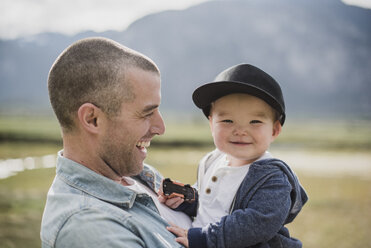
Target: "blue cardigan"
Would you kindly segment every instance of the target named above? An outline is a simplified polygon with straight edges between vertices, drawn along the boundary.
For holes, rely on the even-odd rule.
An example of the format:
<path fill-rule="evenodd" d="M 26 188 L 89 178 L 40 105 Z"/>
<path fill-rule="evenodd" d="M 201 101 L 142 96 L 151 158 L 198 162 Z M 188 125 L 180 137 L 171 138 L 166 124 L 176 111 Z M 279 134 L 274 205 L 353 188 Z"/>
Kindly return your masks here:
<path fill-rule="evenodd" d="M 285 162 L 277 159 L 264 159 L 252 163 L 246 175 L 237 192 L 229 215 L 223 217 L 219 222 L 210 224 L 203 228 L 190 228 L 188 232 L 189 248 L 207 247 L 211 248 L 238 247 L 270 248 L 277 247 L 294 248 L 303 246 L 300 241 L 290 237 L 288 230 L 284 225 L 292 222 L 308 199 L 296 176 Z M 211 163 L 220 158 L 223 154 L 219 151 L 215 150 L 204 157 L 199 166 L 198 185 L 201 185 L 200 181 Z M 196 216 L 198 202 L 191 203 L 184 203 L 177 209 L 186 213 L 191 216 Z"/>
<path fill-rule="evenodd" d="M 236 248 L 240 247 L 244 248 L 248 247 L 255 248 L 277 248 L 275 247 L 293 248 L 302 247 L 301 241 L 290 237 L 288 230 L 284 225 L 292 222 L 308 199 L 296 176 L 291 170 L 287 164 L 280 160 L 276 159 L 264 159 L 251 164 L 249 170 L 239 188 L 237 192 L 229 215 L 223 217 L 219 222 L 210 224 L 203 228 L 190 228 L 188 232 L 189 248 L 218 248 L 231 247 Z M 146 165 L 142 173 L 137 178 L 148 185 L 157 192 L 159 188 L 162 176 L 150 166 Z M 223 154 L 219 151 L 215 150 L 204 157 L 199 166 L 198 185 L 209 165 Z M 175 210 L 186 212 L 189 216 L 196 216 L 198 203 L 197 200 L 192 203 L 185 202 Z"/>

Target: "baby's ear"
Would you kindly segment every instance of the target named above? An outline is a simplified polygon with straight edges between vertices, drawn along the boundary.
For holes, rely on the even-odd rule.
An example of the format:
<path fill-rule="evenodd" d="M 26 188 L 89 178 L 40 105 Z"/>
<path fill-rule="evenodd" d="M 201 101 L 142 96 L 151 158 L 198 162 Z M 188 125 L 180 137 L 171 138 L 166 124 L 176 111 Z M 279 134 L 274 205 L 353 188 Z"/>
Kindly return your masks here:
<path fill-rule="evenodd" d="M 277 138 L 279 134 L 280 134 L 282 130 L 282 126 L 279 120 L 278 120 L 274 122 L 273 125 L 272 136 L 273 140 L 272 141 L 276 138 Z"/>
<path fill-rule="evenodd" d="M 208 117 L 209 122 L 211 123 L 212 121 L 212 116 L 210 114 Z"/>
<path fill-rule="evenodd" d="M 212 117 L 210 114 L 208 117 L 210 130 L 213 131 Z"/>

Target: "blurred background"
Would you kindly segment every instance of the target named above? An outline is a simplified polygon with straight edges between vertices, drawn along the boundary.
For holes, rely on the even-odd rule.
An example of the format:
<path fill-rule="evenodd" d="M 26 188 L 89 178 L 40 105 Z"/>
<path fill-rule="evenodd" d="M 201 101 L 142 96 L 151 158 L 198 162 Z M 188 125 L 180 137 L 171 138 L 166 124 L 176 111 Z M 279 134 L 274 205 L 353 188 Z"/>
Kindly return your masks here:
<path fill-rule="evenodd" d="M 303 241 L 305 247 L 371 247 L 371 127 L 371 1 L 311 0 L 159 0 L 155 1 L 147 0 L 65 0 L 1 0 L 0 5 L 0 247 L 40 247 L 39 235 L 41 218 L 47 191 L 55 175 L 55 154 L 62 146 L 59 128 L 49 103 L 46 82 L 49 69 L 58 55 L 71 43 L 84 37 L 101 36 L 111 38 L 152 58 L 160 68 L 162 75 L 162 111 L 167 127 L 166 134 L 155 139 L 150 147 L 147 162 L 155 166 L 166 176 L 188 183 L 195 182 L 198 160 L 213 147 L 207 121 L 191 101 L 191 94 L 196 87 L 211 80 L 222 70 L 238 63 L 249 63 L 257 66 L 272 75 L 281 85 L 285 97 L 287 117 L 283 132 L 270 149 L 273 155 L 286 161 L 297 173 L 309 195 L 310 199 L 300 215 L 289 227 L 293 236 Z"/>

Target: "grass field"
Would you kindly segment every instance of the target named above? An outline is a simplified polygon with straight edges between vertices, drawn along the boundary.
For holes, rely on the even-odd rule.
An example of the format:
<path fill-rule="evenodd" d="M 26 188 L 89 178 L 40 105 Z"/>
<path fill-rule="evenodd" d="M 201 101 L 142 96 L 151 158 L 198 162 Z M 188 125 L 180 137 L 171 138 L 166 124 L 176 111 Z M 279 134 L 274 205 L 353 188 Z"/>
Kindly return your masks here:
<path fill-rule="evenodd" d="M 357 120 L 353 119 L 343 120 L 294 120 L 286 120 L 282 133 L 274 143 L 273 146 L 280 146 L 310 149 L 352 150 L 363 151 L 371 151 L 371 120 Z M 4 147 L 12 143 L 25 143 L 38 145 L 45 144 L 57 146 L 61 146 L 61 136 L 58 124 L 55 118 L 49 117 L 30 118 L 20 117 L 0 117 L 0 146 L 2 146 L 0 152 L 0 158 L 8 158 L 7 154 L 3 152 Z M 210 134 L 208 123 L 206 119 L 190 121 L 166 121 L 166 131 L 164 135 L 157 137 L 153 140 L 153 144 L 168 146 L 208 146 L 212 145 L 212 140 Z"/>
<path fill-rule="evenodd" d="M 294 223 L 289 225 L 292 235 L 302 240 L 307 248 L 337 247 L 341 248 L 370 247 L 371 243 L 371 196 L 371 178 L 348 176 L 321 177 L 308 175 L 298 171 L 298 175 L 309 196 L 310 200 Z M 55 172 L 54 168 L 21 172 L 16 176 L 0 180 L 0 246 L 5 248 L 16 247 L 40 247 L 39 234 L 41 218 L 47 190 L 53 179 Z M 194 150 L 189 148 L 177 149 L 154 149 L 150 151 L 149 158 L 147 162 L 154 165 L 165 175 L 184 182 L 195 182 L 196 163 L 208 148 Z"/>
<path fill-rule="evenodd" d="M 321 176 L 317 173 L 310 173 L 306 170 L 296 170 L 298 175 L 310 198 L 300 215 L 289 227 L 292 235 L 303 241 L 304 247 L 309 248 L 335 247 L 340 248 L 371 247 L 371 178 L 370 174 L 334 173 L 327 173 Z M 45 169 L 27 170 L 9 178 L 0 180 L 0 248 L 25 247 L 40 247 L 39 235 L 41 218 L 47 191 L 55 174 L 55 168 Z M 323 122 L 306 122 L 299 125 L 287 125 L 283 134 L 272 149 L 277 154 L 289 155 L 293 153 L 301 155 L 300 159 L 309 164 L 313 161 L 327 161 L 317 159 L 325 155 L 327 159 L 338 158 L 332 161 L 335 170 L 338 161 L 352 161 L 355 154 L 362 155 L 361 159 L 366 158 L 365 164 L 371 167 L 370 148 L 371 141 L 370 122 L 359 121 L 354 123 L 346 122 L 339 123 Z M 196 178 L 197 161 L 211 148 L 207 125 L 203 123 L 193 125 L 185 124 L 167 125 L 167 135 L 158 138 L 150 148 L 147 162 L 159 169 L 164 175 L 184 182 L 193 183 Z M 57 152 L 61 147 L 59 131 L 55 121 L 30 120 L 26 119 L 21 124 L 13 120 L 0 118 L 0 159 L 43 155 Z M 194 141 L 196 145 L 189 147 Z M 22 125 L 28 127 L 23 130 Z"/>

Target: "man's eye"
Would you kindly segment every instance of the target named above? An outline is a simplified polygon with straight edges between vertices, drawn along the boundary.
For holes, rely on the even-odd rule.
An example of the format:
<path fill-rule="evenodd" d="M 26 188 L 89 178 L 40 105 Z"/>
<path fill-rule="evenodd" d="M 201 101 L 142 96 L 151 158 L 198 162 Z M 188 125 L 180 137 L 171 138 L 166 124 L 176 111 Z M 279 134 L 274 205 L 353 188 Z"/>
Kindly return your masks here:
<path fill-rule="evenodd" d="M 155 112 L 152 112 L 145 114 L 144 117 L 151 117 L 154 113 Z"/>
<path fill-rule="evenodd" d="M 261 121 L 257 120 L 253 120 L 249 122 L 251 123 L 249 124 L 256 124 L 263 123 Z"/>

